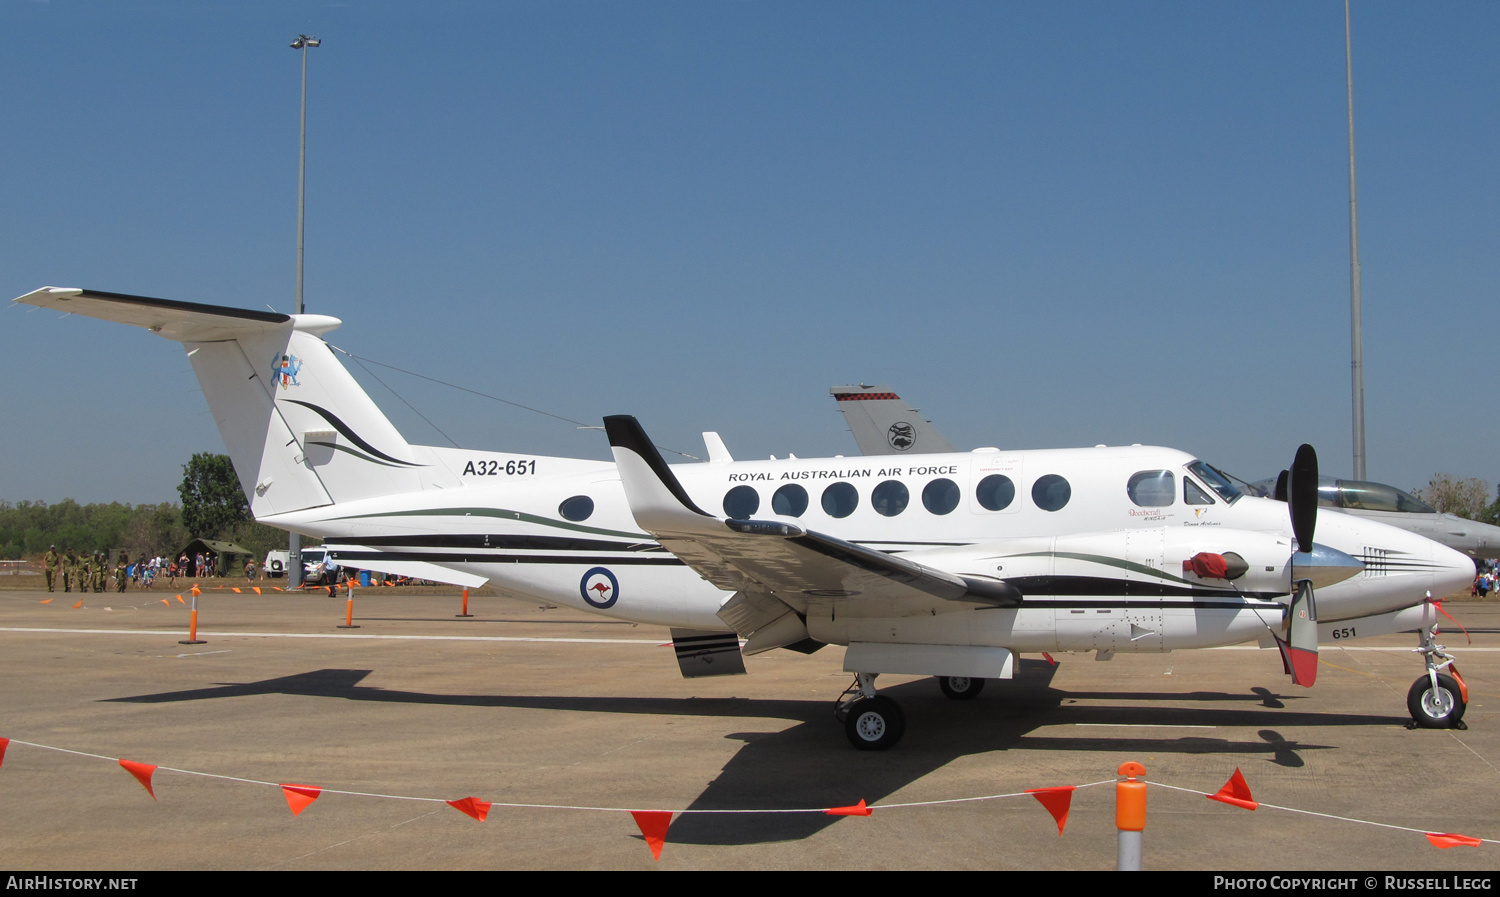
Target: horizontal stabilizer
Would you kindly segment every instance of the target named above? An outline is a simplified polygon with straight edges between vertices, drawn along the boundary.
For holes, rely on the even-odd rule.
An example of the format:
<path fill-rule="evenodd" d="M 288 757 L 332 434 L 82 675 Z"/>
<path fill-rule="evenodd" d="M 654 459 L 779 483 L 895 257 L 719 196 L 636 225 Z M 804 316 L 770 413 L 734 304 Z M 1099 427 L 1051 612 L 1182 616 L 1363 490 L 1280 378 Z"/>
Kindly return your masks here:
<path fill-rule="evenodd" d="M 477 588 L 487 584 L 488 578 L 452 569 L 442 565 L 419 561 L 387 561 L 378 559 L 378 552 L 365 548 L 349 545 L 335 545 L 327 544 L 331 556 L 343 566 L 376 571 L 384 574 L 451 584 L 465 588 Z"/>
<path fill-rule="evenodd" d="M 181 342 L 211 342 L 290 329 L 295 317 L 283 313 L 242 309 L 76 288 L 45 287 L 17 298 L 15 302 L 143 328 L 166 338 Z M 298 327 L 320 333 L 336 328 L 339 323 L 335 317 L 302 315 L 297 317 L 315 325 Z"/>

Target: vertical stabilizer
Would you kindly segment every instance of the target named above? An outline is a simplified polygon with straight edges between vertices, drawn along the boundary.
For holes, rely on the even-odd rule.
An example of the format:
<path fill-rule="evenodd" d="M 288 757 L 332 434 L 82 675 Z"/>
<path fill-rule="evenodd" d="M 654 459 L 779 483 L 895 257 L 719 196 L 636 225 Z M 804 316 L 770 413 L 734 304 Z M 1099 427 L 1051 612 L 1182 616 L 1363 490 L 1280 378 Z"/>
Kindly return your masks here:
<path fill-rule="evenodd" d="M 834 386 L 831 391 L 863 455 L 913 454 L 955 452 L 956 448 L 914 409 L 886 386 Z"/>

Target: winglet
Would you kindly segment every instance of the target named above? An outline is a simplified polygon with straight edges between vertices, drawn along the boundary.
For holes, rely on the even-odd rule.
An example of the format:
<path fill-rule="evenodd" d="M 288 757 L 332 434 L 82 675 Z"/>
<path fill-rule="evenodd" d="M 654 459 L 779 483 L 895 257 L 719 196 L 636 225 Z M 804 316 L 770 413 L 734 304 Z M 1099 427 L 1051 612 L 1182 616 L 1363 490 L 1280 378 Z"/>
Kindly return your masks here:
<path fill-rule="evenodd" d="M 708 521 L 719 522 L 719 518 L 705 512 L 694 503 L 670 469 L 637 420 L 630 415 L 613 415 L 604 418 L 605 427 L 629 505 L 638 524 L 653 534 L 665 532 L 699 532 Z"/>

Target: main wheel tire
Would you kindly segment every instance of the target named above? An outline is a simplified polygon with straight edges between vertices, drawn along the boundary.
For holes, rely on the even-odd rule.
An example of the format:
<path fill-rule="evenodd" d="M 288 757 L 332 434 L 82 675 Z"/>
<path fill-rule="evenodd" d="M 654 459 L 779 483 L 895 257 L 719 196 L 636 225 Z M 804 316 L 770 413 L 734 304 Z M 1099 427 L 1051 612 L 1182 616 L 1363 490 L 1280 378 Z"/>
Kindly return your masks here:
<path fill-rule="evenodd" d="M 970 677 L 937 677 L 939 685 L 944 695 L 951 699 L 960 700 L 969 700 L 974 698 L 983 690 L 986 680 L 982 678 Z"/>
<path fill-rule="evenodd" d="M 904 734 L 904 715 L 896 702 L 889 698 L 878 696 L 861 699 L 850 706 L 845 721 L 846 735 L 853 746 L 860 750 L 877 751 L 887 750 L 895 745 Z"/>
<path fill-rule="evenodd" d="M 1462 718 L 1467 708 L 1461 697 L 1462 693 L 1455 680 L 1450 676 L 1439 674 L 1436 678 L 1438 687 L 1434 691 L 1430 676 L 1424 675 L 1415 681 L 1408 692 L 1407 703 L 1410 714 L 1419 727 L 1432 729 L 1453 728 Z"/>

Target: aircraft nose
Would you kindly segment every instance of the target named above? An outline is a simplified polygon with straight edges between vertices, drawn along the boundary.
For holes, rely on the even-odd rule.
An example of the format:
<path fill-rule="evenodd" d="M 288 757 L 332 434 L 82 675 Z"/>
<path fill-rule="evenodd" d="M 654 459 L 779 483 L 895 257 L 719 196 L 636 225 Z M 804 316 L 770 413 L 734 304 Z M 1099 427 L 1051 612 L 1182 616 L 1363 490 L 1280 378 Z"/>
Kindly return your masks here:
<path fill-rule="evenodd" d="M 1433 578 L 1432 597 L 1439 600 L 1460 594 L 1467 595 L 1476 574 L 1476 564 L 1468 555 L 1438 543 L 1433 543 Z"/>

